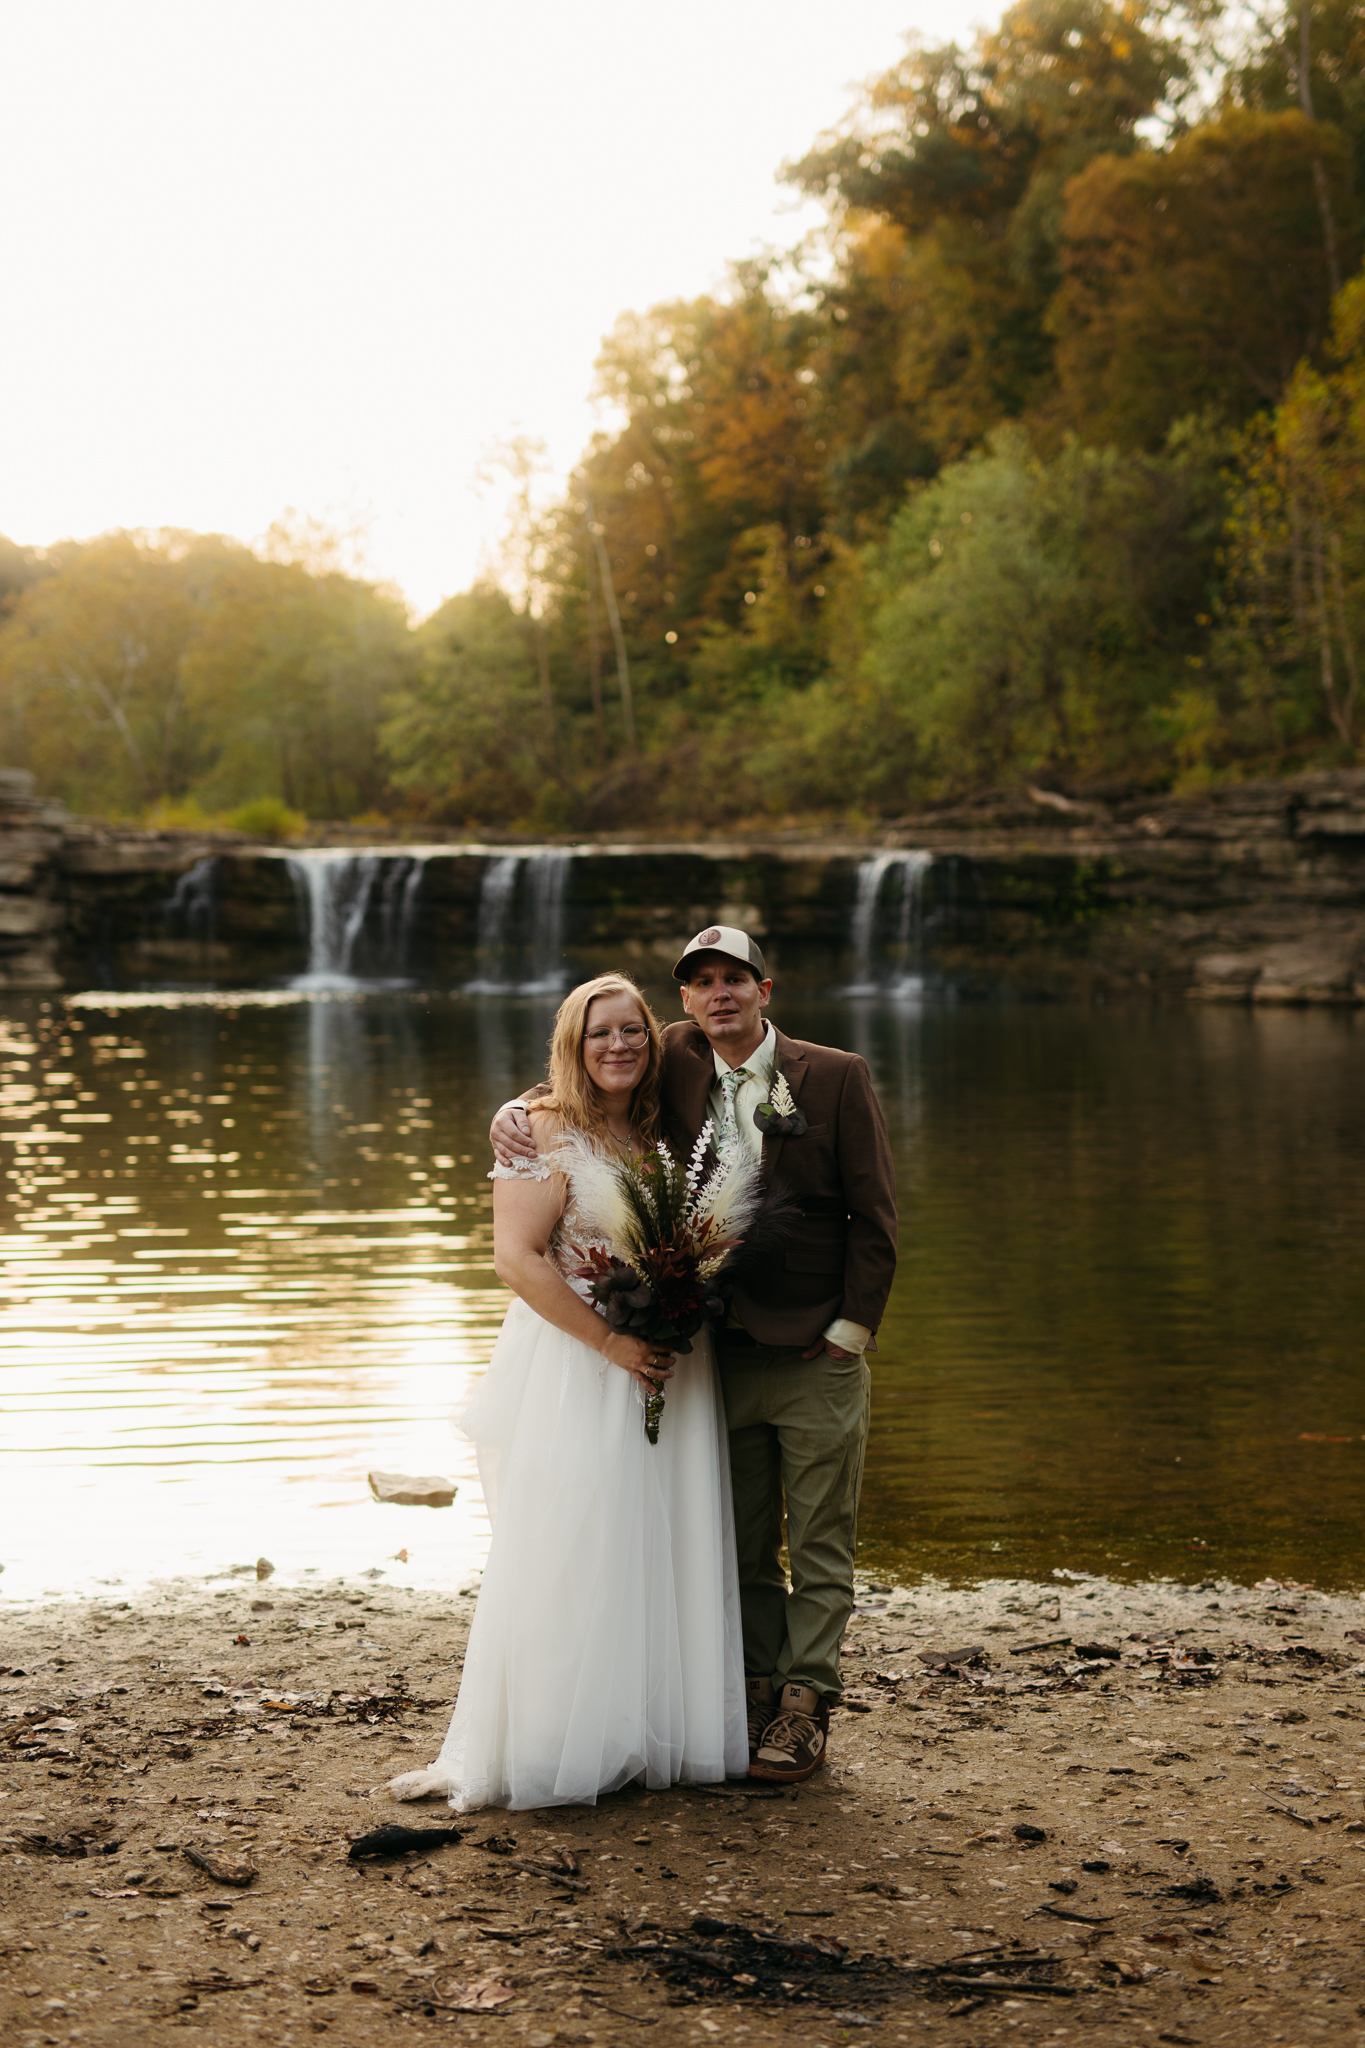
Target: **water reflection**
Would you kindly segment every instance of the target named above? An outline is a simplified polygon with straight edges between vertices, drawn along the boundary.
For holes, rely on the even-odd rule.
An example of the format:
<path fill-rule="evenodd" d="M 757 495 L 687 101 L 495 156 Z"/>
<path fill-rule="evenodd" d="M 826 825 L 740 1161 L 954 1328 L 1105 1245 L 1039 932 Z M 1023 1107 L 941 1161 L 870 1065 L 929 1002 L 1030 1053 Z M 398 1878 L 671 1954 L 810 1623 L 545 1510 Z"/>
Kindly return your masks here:
<path fill-rule="evenodd" d="M 458 1582 L 480 1558 L 487 1535 L 471 1459 L 446 1419 L 486 1360 L 505 1301 L 492 1273 L 485 1131 L 491 1107 L 542 1069 L 554 1001 L 492 996 L 276 996 L 43 1004 L 10 1000 L 0 1019 L 0 1136 L 7 1162 L 6 1289 L 1 1307 L 5 1590 L 12 1593 L 146 1570 L 213 1569 L 263 1552 L 294 1568 L 359 1569 L 408 1549 L 414 1583 Z M 1359 1333 L 1365 1326 L 1365 1088 L 1360 1024 L 1345 1015 L 977 1008 L 860 999 L 783 1005 L 785 1027 L 865 1054 L 886 1104 L 902 1189 L 904 1263 L 880 1343 L 863 1527 L 866 1560 L 899 1572 L 1078 1569 L 1357 1581 L 1359 1475 L 1365 1440 Z M 454 1471 L 461 1489 L 453 1511 L 375 1508 L 363 1476 L 373 1468 Z"/>
<path fill-rule="evenodd" d="M 926 1012 L 917 1030 L 923 1113 L 916 1131 L 902 1118 L 906 1097 L 889 1088 L 902 1181 L 905 1255 L 883 1338 L 887 1361 L 869 1467 L 865 1534 L 871 1555 L 949 1568 L 1080 1569 L 1248 1577 L 1269 1573 L 1356 1584 L 1361 1576 L 1357 1510 L 1365 1433 L 1360 1331 L 1365 1328 L 1365 1266 L 1356 1253 L 1365 1223 L 1365 1039 L 1353 1018 L 1320 1013 L 1003 1011 Z M 888 1018 L 875 1064 L 889 1080 Z"/>

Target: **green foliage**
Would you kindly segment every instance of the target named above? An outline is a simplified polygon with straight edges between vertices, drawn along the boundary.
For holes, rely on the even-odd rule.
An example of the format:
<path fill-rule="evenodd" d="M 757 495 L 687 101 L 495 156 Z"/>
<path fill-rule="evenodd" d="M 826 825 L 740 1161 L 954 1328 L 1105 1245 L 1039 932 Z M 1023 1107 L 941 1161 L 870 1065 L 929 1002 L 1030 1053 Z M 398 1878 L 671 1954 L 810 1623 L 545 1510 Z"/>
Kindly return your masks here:
<path fill-rule="evenodd" d="M 24 590 L 37 580 L 42 571 L 38 550 L 19 546 L 0 534 L 0 619 L 11 609 Z"/>
<path fill-rule="evenodd" d="M 503 592 L 485 584 L 447 602 L 417 631 L 417 658 L 403 684 L 392 695 L 380 738 L 392 767 L 392 780 L 417 815 L 456 823 L 485 821 L 503 824 L 534 819 L 541 790 L 551 782 L 550 735 L 544 730 L 534 654 L 522 621 Z"/>
<path fill-rule="evenodd" d="M 407 659 L 407 622 L 395 601 L 356 579 L 268 560 L 220 537 L 178 533 L 116 533 L 47 550 L 39 575 L 20 591 L 0 625 L 0 708 L 8 758 L 33 770 L 41 786 L 82 809 L 137 816 L 155 804 L 189 799 L 215 812 L 264 792 L 319 816 L 344 817 L 381 793 L 385 779 L 373 746 L 379 707 Z"/>
<path fill-rule="evenodd" d="M 279 797 L 267 796 L 252 800 L 228 814 L 226 822 L 232 829 L 244 833 L 257 840 L 276 842 L 299 839 L 306 831 L 308 821 L 302 814 L 289 808 Z"/>
<path fill-rule="evenodd" d="M 1207 708 L 1197 747 L 1187 749 L 1191 769 L 1207 769 L 1253 748 L 1273 758 L 1292 758 L 1325 724 L 1345 759 L 1353 757 L 1365 712 L 1360 669 L 1365 647 L 1365 283 L 1365 276 L 1347 286 L 1337 301 L 1327 372 L 1301 364 L 1279 406 L 1249 429 L 1239 444 L 1227 538 L 1226 594 L 1204 699 Z"/>
<path fill-rule="evenodd" d="M 1070 442 L 1050 461 L 1035 457 L 1022 430 L 1013 427 L 912 495 L 871 564 L 869 644 L 860 679 L 884 755 L 894 756 L 920 783 L 945 792 L 1043 770 L 1082 780 L 1151 768 L 1160 737 L 1152 715 L 1181 679 L 1201 632 L 1196 620 L 1207 603 L 1218 524 L 1217 452 L 1196 433 L 1160 457 L 1131 457 Z"/>

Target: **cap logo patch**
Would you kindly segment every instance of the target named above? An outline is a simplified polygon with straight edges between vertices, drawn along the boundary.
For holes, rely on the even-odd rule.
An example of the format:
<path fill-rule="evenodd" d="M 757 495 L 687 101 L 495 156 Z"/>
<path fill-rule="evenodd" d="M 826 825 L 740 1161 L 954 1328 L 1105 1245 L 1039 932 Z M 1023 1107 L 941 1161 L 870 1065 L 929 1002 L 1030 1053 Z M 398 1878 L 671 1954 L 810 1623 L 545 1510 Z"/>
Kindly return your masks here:
<path fill-rule="evenodd" d="M 719 928 L 711 927 L 699 934 L 692 944 L 701 947 L 708 947 L 716 944 L 721 940 L 722 934 Z"/>

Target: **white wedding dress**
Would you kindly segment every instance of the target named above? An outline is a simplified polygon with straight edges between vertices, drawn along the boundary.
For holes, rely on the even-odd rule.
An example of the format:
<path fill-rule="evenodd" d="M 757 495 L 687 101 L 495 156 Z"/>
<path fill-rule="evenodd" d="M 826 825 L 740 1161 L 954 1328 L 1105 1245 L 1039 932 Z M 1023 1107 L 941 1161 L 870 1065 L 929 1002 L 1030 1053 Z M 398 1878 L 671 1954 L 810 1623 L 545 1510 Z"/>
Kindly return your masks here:
<path fill-rule="evenodd" d="M 450 1728 L 436 1764 L 390 1782 L 400 1800 L 444 1793 L 455 1810 L 587 1803 L 638 1778 L 655 1788 L 678 1781 L 715 1782 L 748 1772 L 744 1679 L 729 1469 L 724 1418 L 709 1331 L 676 1359 L 656 1447 L 645 1437 L 643 1400 L 633 1378 L 515 1300 L 509 1309 L 483 1382 L 458 1424 L 473 1441 L 493 1532 Z M 549 1255 L 585 1299 L 587 1284 L 572 1277 L 570 1244 L 601 1240 L 576 1213 L 571 1179 Z M 541 1159 L 520 1170 L 541 1179 L 555 1169 Z"/>

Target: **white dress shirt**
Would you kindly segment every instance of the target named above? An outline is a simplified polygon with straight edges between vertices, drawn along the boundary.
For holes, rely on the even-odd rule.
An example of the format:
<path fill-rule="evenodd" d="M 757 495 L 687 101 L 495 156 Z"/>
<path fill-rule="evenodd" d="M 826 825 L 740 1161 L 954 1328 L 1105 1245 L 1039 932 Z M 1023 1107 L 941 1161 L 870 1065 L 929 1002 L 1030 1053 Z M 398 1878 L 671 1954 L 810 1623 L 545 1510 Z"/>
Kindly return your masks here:
<path fill-rule="evenodd" d="M 708 1097 L 708 1113 L 712 1122 L 718 1147 L 725 1144 L 727 1136 L 733 1136 L 753 1158 L 761 1156 L 762 1133 L 754 1121 L 754 1109 L 768 1100 L 778 1069 L 776 1036 L 772 1022 L 768 1022 L 762 1042 L 736 1070 L 713 1049 L 715 1079 Z M 871 1330 L 846 1318 L 836 1317 L 823 1333 L 825 1340 L 854 1355 L 864 1352 L 872 1336 Z M 734 1125 L 726 1117 L 726 1095 L 722 1079 L 734 1073 L 739 1077 L 734 1092 Z"/>

